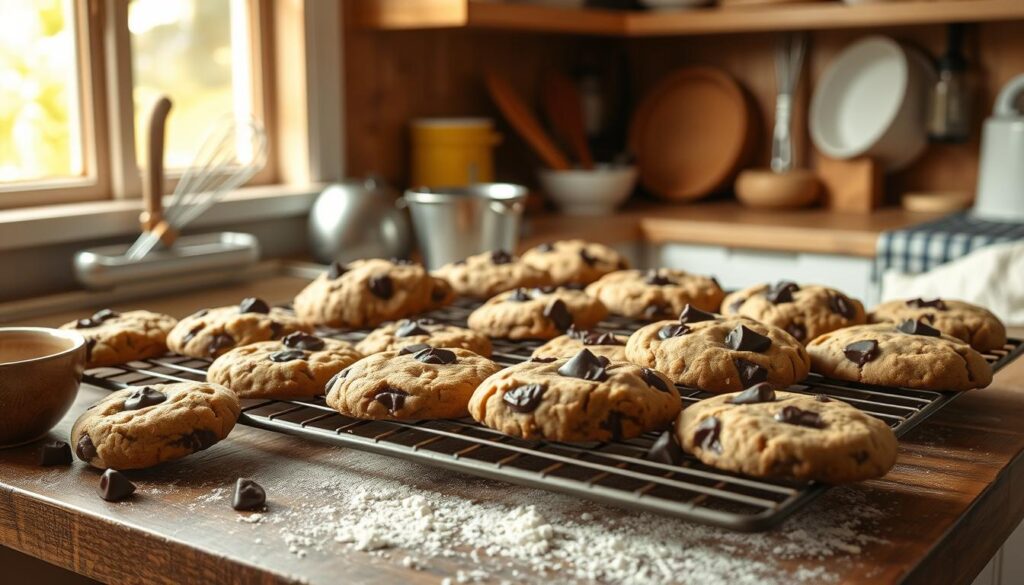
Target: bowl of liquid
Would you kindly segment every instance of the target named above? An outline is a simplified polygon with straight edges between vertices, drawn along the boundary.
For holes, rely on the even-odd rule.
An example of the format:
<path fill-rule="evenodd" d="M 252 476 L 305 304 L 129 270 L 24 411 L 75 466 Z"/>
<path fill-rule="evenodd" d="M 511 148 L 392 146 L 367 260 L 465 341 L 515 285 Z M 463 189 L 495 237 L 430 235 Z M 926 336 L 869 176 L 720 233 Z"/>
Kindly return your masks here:
<path fill-rule="evenodd" d="M 67 412 L 76 398 L 86 363 L 86 343 L 84 337 L 76 331 L 31 327 L 0 328 L 0 447 L 14 446 L 35 440 L 48 432 Z"/>

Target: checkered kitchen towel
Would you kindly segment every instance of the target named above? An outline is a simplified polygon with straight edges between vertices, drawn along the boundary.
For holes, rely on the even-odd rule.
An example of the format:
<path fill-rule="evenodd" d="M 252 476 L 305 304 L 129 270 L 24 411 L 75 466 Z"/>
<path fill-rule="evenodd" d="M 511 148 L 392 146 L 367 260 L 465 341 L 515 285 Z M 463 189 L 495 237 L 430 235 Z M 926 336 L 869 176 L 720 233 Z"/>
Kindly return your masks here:
<path fill-rule="evenodd" d="M 994 244 L 1024 239 L 1024 223 L 992 222 L 971 217 L 964 211 L 940 219 L 899 230 L 881 233 L 877 244 L 875 270 L 876 282 L 888 269 L 905 273 L 916 274 L 926 272 L 937 266 L 964 256 L 980 248 Z"/>

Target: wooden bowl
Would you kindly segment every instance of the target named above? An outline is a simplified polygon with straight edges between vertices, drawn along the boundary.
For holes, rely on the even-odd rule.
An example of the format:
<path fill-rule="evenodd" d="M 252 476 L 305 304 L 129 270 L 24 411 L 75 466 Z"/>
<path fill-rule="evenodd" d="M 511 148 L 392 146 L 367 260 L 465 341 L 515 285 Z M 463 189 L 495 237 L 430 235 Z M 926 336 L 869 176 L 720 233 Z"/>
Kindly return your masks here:
<path fill-rule="evenodd" d="M 808 206 L 816 201 L 821 191 L 821 185 L 815 172 L 804 169 L 796 169 L 783 173 L 776 173 L 768 169 L 749 169 L 740 173 L 735 184 L 736 197 L 745 205 L 749 207 L 768 209 L 790 209 Z"/>
<path fill-rule="evenodd" d="M 699 199 L 728 184 L 747 157 L 754 132 L 750 103 L 740 87 L 727 73 L 710 67 L 692 67 L 677 71 L 662 81 L 646 95 L 634 115 L 630 130 L 630 147 L 636 158 L 642 184 L 653 193 L 665 199 L 683 201 Z"/>
<path fill-rule="evenodd" d="M 75 331 L 29 327 L 0 328 L 0 446 L 13 446 L 34 440 L 48 432 L 66 413 L 76 398 L 86 363 L 86 343 L 82 335 Z"/>

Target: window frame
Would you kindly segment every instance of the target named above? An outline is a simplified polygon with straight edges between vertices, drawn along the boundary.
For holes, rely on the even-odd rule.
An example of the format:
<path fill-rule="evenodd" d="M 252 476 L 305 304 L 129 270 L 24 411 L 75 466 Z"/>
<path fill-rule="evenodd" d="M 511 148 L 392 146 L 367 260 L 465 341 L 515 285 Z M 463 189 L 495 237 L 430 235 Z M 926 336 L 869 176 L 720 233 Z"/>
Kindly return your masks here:
<path fill-rule="evenodd" d="M 130 0 L 74 0 L 74 22 L 78 52 L 79 114 L 81 126 L 84 176 L 33 180 L 0 185 L 0 210 L 77 202 L 141 198 L 143 172 L 136 160 L 131 42 L 127 15 Z M 268 133 L 269 149 L 266 165 L 245 186 L 273 184 L 279 180 L 278 163 L 277 126 L 274 114 L 275 90 L 273 59 L 274 34 L 270 0 L 243 0 L 247 10 L 252 111 L 264 124 Z M 181 172 L 167 171 L 163 192 L 170 195 L 176 186 Z"/>

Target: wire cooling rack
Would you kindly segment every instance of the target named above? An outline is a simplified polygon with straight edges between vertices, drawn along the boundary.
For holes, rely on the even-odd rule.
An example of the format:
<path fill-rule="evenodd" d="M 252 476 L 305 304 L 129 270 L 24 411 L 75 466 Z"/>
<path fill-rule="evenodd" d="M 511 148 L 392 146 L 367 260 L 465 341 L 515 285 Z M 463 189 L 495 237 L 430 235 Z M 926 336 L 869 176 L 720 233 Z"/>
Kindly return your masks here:
<path fill-rule="evenodd" d="M 826 490 L 822 484 L 756 479 L 716 470 L 687 455 L 676 466 L 647 458 L 658 432 L 625 441 L 575 444 L 521 440 L 476 424 L 472 419 L 404 422 L 355 420 L 338 414 L 319 397 L 311 400 L 266 400 L 244 401 L 240 423 L 345 447 L 355 448 L 521 485 L 562 492 L 610 504 L 743 531 L 758 531 L 773 527 Z M 956 398 L 959 394 L 884 387 L 828 380 L 814 374 L 807 380 L 788 389 L 809 394 L 822 394 L 848 403 L 886 422 L 899 437 Z M 86 372 L 86 382 L 111 389 L 173 381 L 204 380 L 209 360 L 170 355 Z M 494 340 L 494 360 L 506 366 L 525 361 L 540 343 Z M 460 302 L 427 315 L 435 319 L 464 326 L 473 303 Z M 1003 348 L 985 356 L 997 371 L 1024 352 L 1021 340 L 1012 340 Z M 612 316 L 601 328 L 627 335 L 643 323 Z M 324 335 L 355 342 L 367 332 L 323 331 Z M 695 402 L 711 395 L 680 386 L 684 403 Z"/>

